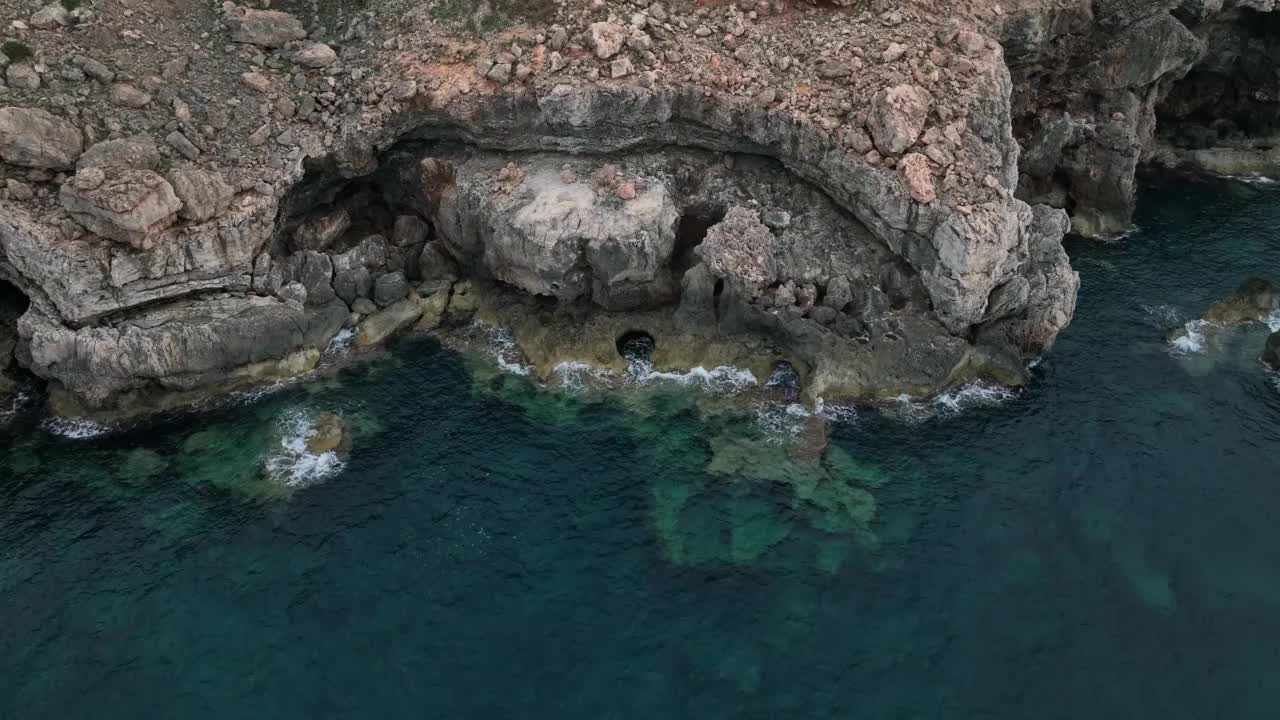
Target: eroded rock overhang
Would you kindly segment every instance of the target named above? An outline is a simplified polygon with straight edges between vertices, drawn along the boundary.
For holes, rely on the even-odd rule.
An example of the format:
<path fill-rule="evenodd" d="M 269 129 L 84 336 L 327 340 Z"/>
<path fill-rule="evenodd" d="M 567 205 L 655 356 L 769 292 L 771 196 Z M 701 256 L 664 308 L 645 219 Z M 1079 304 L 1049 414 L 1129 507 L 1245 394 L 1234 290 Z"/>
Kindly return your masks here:
<path fill-rule="evenodd" d="M 685 148 L 768 157 L 820 189 L 912 269 L 927 293 L 930 314 L 951 336 L 1020 356 L 1045 351 L 1072 316 L 1078 281 L 1061 249 L 1064 215 L 1014 199 L 1017 151 L 1009 126 L 1009 79 L 1002 63 L 992 63 L 982 93 L 964 115 L 963 132 L 949 123 L 947 137 L 888 98 L 881 122 L 907 141 L 887 163 L 869 163 L 837 134 L 789 114 L 771 111 L 742 99 L 692 89 L 627 85 L 555 85 L 542 94 L 526 91 L 464 98 L 446 89 L 418 97 L 394 117 L 367 132 L 348 130 L 333 152 L 298 165 L 281 209 L 272 195 L 242 191 L 223 215 L 211 220 L 183 222 L 130 243 L 79 233 L 69 241 L 59 231 L 19 214 L 0 230 L 16 283 L 34 299 L 21 327 L 32 371 L 57 383 L 89 408 L 111 404 L 119 394 L 149 388 L 181 390 L 216 384 L 219 375 L 252 379 L 305 368 L 353 308 L 336 300 L 319 311 L 264 281 L 286 253 L 276 232 L 284 217 L 304 212 L 318 187 L 372 175 L 383 155 L 406 143 L 456 143 L 493 152 L 558 152 L 579 155 L 619 155 L 665 148 Z M 951 170 L 935 168 L 912 174 L 910 158 L 939 143 L 962 160 Z"/>

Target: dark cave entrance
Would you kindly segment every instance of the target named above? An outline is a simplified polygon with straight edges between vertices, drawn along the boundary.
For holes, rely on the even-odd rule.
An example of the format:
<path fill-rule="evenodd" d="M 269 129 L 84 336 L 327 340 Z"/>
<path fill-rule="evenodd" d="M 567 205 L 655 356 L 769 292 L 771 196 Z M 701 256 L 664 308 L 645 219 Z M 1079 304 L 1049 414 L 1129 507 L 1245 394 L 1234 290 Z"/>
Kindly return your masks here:
<path fill-rule="evenodd" d="M 710 228 L 723 220 L 726 210 L 718 207 L 708 207 L 706 208 L 691 208 L 681 215 L 677 228 L 675 246 L 673 250 L 671 266 L 673 277 L 679 280 L 690 269 L 699 263 L 700 259 L 696 252 L 697 247 L 701 244 Z"/>
<path fill-rule="evenodd" d="M 652 355 L 656 348 L 656 342 L 652 335 L 644 331 L 638 330 L 631 330 L 620 335 L 616 341 L 616 347 L 619 355 L 630 363 L 641 363 L 648 364 L 651 360 Z"/>
<path fill-rule="evenodd" d="M 1220 47 L 1240 48 L 1240 52 L 1211 54 L 1184 76 L 1176 81 L 1156 109 L 1157 121 L 1156 132 L 1163 140 L 1177 147 L 1204 148 L 1241 143 L 1252 145 L 1257 140 L 1266 141 L 1280 131 L 1280 78 L 1274 70 L 1280 61 L 1280 16 L 1247 9 L 1239 10 L 1239 18 L 1219 28 L 1218 34 L 1211 37 Z"/>
<path fill-rule="evenodd" d="M 17 329 L 17 320 L 30 306 L 29 298 L 17 287 L 10 282 L 0 279 L 0 371 L 4 371 L 14 364 L 14 353 L 18 338 Z"/>

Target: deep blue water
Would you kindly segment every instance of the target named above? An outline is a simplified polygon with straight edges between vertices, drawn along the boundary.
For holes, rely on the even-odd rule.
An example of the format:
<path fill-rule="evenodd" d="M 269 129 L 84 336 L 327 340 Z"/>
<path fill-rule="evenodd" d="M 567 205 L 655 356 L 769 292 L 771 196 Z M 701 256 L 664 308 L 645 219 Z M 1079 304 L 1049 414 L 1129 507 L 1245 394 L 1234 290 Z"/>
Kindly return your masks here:
<path fill-rule="evenodd" d="M 0 430 L 0 718 L 759 718 L 1275 718 L 1280 699 L 1280 390 L 1256 359 L 1266 328 L 1207 330 L 1202 350 L 1178 353 L 1164 336 L 1250 275 L 1280 275 L 1280 188 L 1173 180 L 1143 194 L 1139 232 L 1120 242 L 1069 245 L 1083 282 L 1076 319 L 1022 394 L 995 404 L 971 397 L 881 412 L 870 408 L 830 426 L 831 444 L 820 461 L 788 458 L 779 409 L 683 387 L 551 393 L 424 338 L 402 340 L 389 354 L 352 364 L 333 377 L 125 432 L 74 440 L 42 429 L 30 411 Z M 325 410 L 347 417 L 355 440 L 342 470 L 321 482 L 291 489 L 261 473 L 293 421 Z"/>

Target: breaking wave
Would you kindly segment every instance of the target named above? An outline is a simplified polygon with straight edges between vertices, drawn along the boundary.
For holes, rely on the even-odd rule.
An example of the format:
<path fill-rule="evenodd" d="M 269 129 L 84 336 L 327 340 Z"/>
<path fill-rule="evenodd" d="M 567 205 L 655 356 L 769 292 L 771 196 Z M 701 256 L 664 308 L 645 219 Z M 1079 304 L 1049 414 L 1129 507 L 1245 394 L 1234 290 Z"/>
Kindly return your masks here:
<path fill-rule="evenodd" d="M 1252 185 L 1268 185 L 1277 183 L 1276 179 L 1267 176 L 1259 175 L 1225 175 L 1224 178 Z"/>
<path fill-rule="evenodd" d="M 293 410 L 281 417 L 278 425 L 281 435 L 279 449 L 264 460 L 264 467 L 269 477 L 289 487 L 298 488 L 312 485 L 334 476 L 344 468 L 345 464 L 335 452 L 313 453 L 308 451 L 307 443 L 317 432 L 315 417 L 301 410 Z"/>
<path fill-rule="evenodd" d="M 915 424 L 938 418 L 947 419 L 956 417 L 969 410 L 997 406 L 1019 397 L 1019 390 L 994 383 L 983 381 L 976 381 L 949 390 L 927 399 L 914 398 L 907 395 L 902 395 L 882 406 L 881 410 L 886 416 L 911 424 Z"/>
<path fill-rule="evenodd" d="M 689 386 L 700 386 L 709 389 L 731 392 L 758 385 L 756 377 L 750 370 L 731 366 L 719 366 L 709 369 L 698 366 L 683 372 L 664 372 L 654 371 L 650 366 L 633 373 L 629 371 L 628 375 L 640 384 L 667 382 Z"/>
<path fill-rule="evenodd" d="M 1186 333 L 1170 339 L 1170 345 L 1175 353 L 1186 354 L 1198 353 L 1203 351 L 1206 343 L 1205 329 L 1215 325 L 1208 321 L 1198 319 L 1186 322 L 1183 327 Z"/>
<path fill-rule="evenodd" d="M 332 337 L 321 355 L 321 359 L 329 359 L 346 355 L 349 351 L 354 341 L 357 331 L 353 328 L 344 328 Z"/>
<path fill-rule="evenodd" d="M 103 435 L 112 431 L 112 427 L 84 418 L 47 417 L 41 422 L 40 427 L 47 432 L 71 439 L 87 439 Z"/>

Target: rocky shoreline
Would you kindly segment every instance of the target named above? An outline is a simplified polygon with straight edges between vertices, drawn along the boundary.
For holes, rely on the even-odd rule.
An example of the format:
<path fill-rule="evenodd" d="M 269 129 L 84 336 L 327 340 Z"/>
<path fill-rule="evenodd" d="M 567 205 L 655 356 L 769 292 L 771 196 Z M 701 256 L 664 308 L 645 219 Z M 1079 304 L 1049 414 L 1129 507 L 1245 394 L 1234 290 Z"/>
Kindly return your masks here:
<path fill-rule="evenodd" d="M 357 11 L 327 0 L 296 0 L 268 10 L 225 3 L 187 10 L 139 0 L 126 10 L 91 2 L 32 8 L 4 0 L 6 87 L 0 97 L 0 365 L 17 365 L 46 382 L 55 414 L 117 417 L 165 409 L 203 395 L 308 372 L 344 326 L 367 348 L 411 327 L 425 332 L 481 319 L 506 325 L 539 374 L 568 359 L 615 365 L 620 334 L 642 331 L 655 341 L 655 364 L 672 368 L 711 363 L 763 368 L 783 360 L 798 370 L 808 400 L 926 395 L 978 377 L 1016 385 L 1072 318 L 1079 282 L 1060 244 L 1066 232 L 1107 235 L 1130 222 L 1137 162 L 1186 160 L 1207 170 L 1266 166 L 1264 97 L 1276 80 L 1257 76 L 1249 19 L 1272 8 L 1159 3 L 1094 15 L 1088 3 L 909 3 L 870 9 L 785 3 L 495 2 L 474 13 L 451 1 L 384 0 Z M 1206 118 L 1177 82 L 1182 79 L 1232 95 L 1212 136 L 1193 129 Z M 1121 38 L 1124 52 L 1099 53 L 1086 74 L 1049 69 Z"/>

